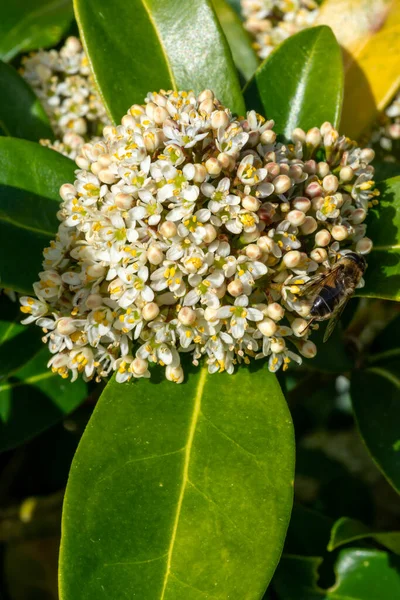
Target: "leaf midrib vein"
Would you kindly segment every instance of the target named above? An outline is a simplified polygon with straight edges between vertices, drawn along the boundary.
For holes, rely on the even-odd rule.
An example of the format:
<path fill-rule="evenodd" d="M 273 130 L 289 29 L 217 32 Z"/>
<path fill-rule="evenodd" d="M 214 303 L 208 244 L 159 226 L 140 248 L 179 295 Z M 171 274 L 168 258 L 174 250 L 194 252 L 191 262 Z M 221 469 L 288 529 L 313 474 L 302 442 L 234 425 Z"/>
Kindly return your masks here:
<path fill-rule="evenodd" d="M 11 218 L 7 217 L 3 214 L 0 214 L 0 222 L 7 223 L 17 228 L 19 228 L 34 232 L 43 235 L 47 237 L 51 237 L 55 236 L 55 232 L 33 227 L 29 225 L 15 221 Z"/>
<path fill-rule="evenodd" d="M 188 434 L 187 442 L 185 448 L 182 477 L 182 481 L 179 495 L 172 533 L 167 555 L 168 555 L 166 568 L 160 600 L 164 600 L 168 582 L 171 572 L 172 556 L 177 533 L 178 526 L 188 479 L 191 453 L 197 425 L 201 409 L 201 404 L 203 392 L 207 377 L 208 372 L 205 366 L 201 370 L 196 392 L 193 408 L 193 412 Z"/>

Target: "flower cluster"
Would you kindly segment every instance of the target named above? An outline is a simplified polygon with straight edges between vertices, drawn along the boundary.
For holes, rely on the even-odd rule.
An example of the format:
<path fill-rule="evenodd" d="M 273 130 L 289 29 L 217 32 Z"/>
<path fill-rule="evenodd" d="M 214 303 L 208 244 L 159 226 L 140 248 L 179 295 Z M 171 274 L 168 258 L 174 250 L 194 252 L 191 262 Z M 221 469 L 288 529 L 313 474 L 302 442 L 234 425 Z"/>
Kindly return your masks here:
<path fill-rule="evenodd" d="M 290 36 L 305 28 L 312 26 L 318 14 L 318 3 L 313 0 L 241 0 L 242 13 L 245 20 L 244 27 L 248 30 L 255 40 L 254 46 L 259 56 L 263 59 L 267 57 L 273 49 Z"/>
<path fill-rule="evenodd" d="M 59 139 L 55 141 L 43 140 L 42 143 L 74 159 L 85 142 L 101 133 L 103 128 L 108 122 L 106 112 L 100 97 L 95 87 L 88 60 L 80 42 L 76 37 L 69 37 L 60 50 L 41 51 L 35 52 L 23 59 L 22 76 L 32 87 L 46 110 L 55 133 Z"/>
<path fill-rule="evenodd" d="M 82 375 L 87 379 L 105 377 L 115 370 L 118 382 L 149 375 L 149 362 L 166 366 L 167 379 L 182 382 L 181 353 L 189 353 L 195 366 L 203 356 L 211 373 L 225 370 L 230 374 L 238 363 L 266 357 L 271 372 L 316 354 L 315 344 L 308 339 L 313 330 L 306 324 L 311 302 L 301 295 L 301 286 L 319 273 L 325 272 L 346 249 L 368 254 L 372 247 L 364 222 L 369 206 L 377 201 L 373 183 L 372 149 L 362 150 L 327 123 L 307 131 L 294 129 L 291 144 L 277 143 L 272 123 L 253 111 L 238 119 L 219 103 L 209 89 L 197 96 L 192 92 L 170 92 L 149 93 L 145 105 L 133 105 L 117 127 L 105 126 L 101 141 L 85 144 L 77 158 L 76 182 L 62 185 L 59 235 L 44 252 L 43 272 L 34 287 L 36 297 L 21 297 L 21 311 L 26 314 L 25 323 L 36 321 L 53 356 L 48 364 L 63 377 Z"/>
<path fill-rule="evenodd" d="M 398 93 L 394 99 L 381 116 L 379 121 L 372 134 L 371 141 L 372 146 L 376 149 L 377 154 L 381 155 L 383 159 L 389 162 L 393 162 L 399 160 L 400 142 L 400 93 Z"/>

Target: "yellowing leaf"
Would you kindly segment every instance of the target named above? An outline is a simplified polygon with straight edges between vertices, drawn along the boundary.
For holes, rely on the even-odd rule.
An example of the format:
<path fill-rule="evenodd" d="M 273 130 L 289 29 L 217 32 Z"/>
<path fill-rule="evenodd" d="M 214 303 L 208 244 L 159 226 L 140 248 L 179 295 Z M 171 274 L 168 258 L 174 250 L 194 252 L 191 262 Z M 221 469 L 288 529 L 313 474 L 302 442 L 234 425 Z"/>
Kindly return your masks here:
<path fill-rule="evenodd" d="M 357 138 L 369 128 L 378 115 L 385 107 L 400 86 L 400 0 L 328 0 L 323 4 L 317 23 L 330 25 L 344 51 L 345 79 L 345 93 L 341 124 L 341 128 L 347 135 Z"/>

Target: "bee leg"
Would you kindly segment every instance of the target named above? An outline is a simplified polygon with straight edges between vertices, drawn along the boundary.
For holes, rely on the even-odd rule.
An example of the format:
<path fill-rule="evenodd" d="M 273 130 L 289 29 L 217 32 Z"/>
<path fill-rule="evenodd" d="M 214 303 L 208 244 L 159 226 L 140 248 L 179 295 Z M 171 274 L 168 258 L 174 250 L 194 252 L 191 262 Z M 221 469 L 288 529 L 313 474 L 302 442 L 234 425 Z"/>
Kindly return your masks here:
<path fill-rule="evenodd" d="M 315 320 L 315 317 L 312 317 L 308 322 L 306 326 L 303 330 L 300 335 L 303 336 L 306 331 L 308 330 L 311 325 Z"/>

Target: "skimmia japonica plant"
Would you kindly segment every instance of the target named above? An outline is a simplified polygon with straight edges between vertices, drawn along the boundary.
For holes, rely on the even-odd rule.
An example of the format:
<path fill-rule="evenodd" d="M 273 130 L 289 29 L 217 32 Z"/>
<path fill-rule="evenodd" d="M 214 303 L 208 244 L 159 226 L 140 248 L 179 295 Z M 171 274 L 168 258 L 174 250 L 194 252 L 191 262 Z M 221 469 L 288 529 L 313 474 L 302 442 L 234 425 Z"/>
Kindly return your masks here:
<path fill-rule="evenodd" d="M 143 600 L 303 600 L 317 597 L 374 600 L 399 597 L 400 505 L 399 429 L 400 169 L 398 119 L 399 52 L 388 51 L 398 22 L 397 8 L 342 0 L 316 2 L 195 0 L 188 2 L 78 0 L 57 5 L 41 0 L 35 9 L 25 0 L 18 8 L 0 7 L 0 128 L 0 308 L 0 444 L 4 454 L 0 492 L 3 580 L 0 589 L 7 600 L 38 597 L 66 600 L 139 598 Z M 15 576 L 22 563 L 28 565 L 26 582 Z"/>

